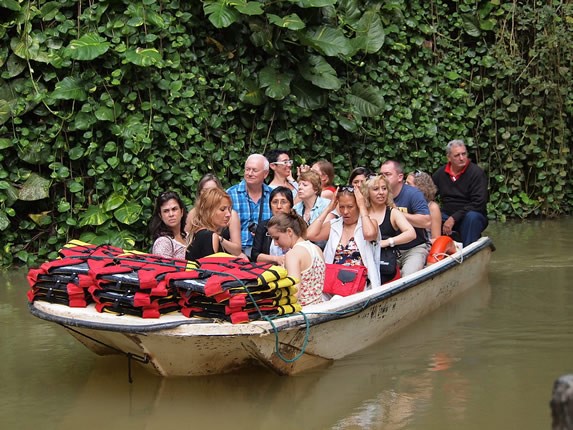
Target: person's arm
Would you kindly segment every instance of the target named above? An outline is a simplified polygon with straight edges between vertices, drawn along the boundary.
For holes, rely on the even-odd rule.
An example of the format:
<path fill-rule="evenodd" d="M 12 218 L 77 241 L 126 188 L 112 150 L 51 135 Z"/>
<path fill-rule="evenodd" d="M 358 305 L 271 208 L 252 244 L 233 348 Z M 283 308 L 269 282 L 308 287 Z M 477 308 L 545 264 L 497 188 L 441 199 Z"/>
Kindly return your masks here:
<path fill-rule="evenodd" d="M 378 225 L 376 221 L 371 219 L 368 213 L 364 197 L 359 187 L 354 187 L 354 193 L 362 222 L 362 228 L 364 239 L 367 241 L 375 241 L 378 236 Z"/>
<path fill-rule="evenodd" d="M 229 224 L 229 228 L 230 240 L 224 239 L 221 242 L 223 246 L 225 252 L 236 256 L 240 255 L 242 251 L 241 236 L 241 227 L 240 220 L 238 214 L 235 210 L 232 210 Z"/>
<path fill-rule="evenodd" d="M 435 202 L 430 202 L 429 205 L 431 221 L 431 225 L 430 232 L 431 240 L 434 240 L 441 235 L 442 229 L 442 218 L 441 211 L 439 205 Z"/>
<path fill-rule="evenodd" d="M 335 193 L 327 208 L 308 226 L 307 231 L 307 239 L 314 242 L 327 240 L 330 233 L 330 222 L 326 220 L 331 218 L 330 213 L 336 209 L 338 202 L 337 193 Z"/>
<path fill-rule="evenodd" d="M 399 230 L 401 233 L 397 236 L 384 239 L 380 241 L 380 246 L 384 248 L 390 246 L 396 246 L 405 244 L 412 241 L 416 238 L 416 233 L 413 226 L 406 220 L 405 214 L 398 210 L 392 210 L 390 216 L 391 223 L 394 229 Z"/>

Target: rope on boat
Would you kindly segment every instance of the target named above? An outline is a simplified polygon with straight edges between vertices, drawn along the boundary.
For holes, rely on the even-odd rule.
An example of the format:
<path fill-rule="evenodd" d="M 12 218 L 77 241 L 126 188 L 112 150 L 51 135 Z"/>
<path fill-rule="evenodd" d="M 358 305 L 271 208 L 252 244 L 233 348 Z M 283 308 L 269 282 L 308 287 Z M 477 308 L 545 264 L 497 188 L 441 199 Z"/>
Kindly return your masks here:
<path fill-rule="evenodd" d="M 128 380 L 131 385 L 133 383 L 131 361 L 134 360 L 141 363 L 146 364 L 150 362 L 149 358 L 146 353 L 143 356 L 136 354 L 123 351 L 113 346 L 92 337 L 86 334 L 72 328 L 64 324 L 59 324 L 63 327 L 67 329 L 94 342 L 111 349 L 117 352 L 117 353 L 125 355 L 127 357 L 128 369 Z"/>
<path fill-rule="evenodd" d="M 459 257 L 453 257 L 455 256 L 450 254 L 444 253 L 434 253 L 433 255 L 437 260 L 439 256 L 440 257 L 443 257 L 439 259 L 440 261 L 448 257 L 450 258 L 459 264 L 462 264 L 464 259 L 462 254 L 461 253 Z"/>

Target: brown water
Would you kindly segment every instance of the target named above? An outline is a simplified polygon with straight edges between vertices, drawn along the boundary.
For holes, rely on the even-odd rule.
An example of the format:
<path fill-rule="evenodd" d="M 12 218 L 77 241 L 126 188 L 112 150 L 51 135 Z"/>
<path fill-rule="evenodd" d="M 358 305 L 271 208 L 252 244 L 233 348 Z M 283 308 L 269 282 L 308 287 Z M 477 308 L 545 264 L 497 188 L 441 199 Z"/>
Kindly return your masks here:
<path fill-rule="evenodd" d="M 407 328 L 389 340 L 335 363 L 328 368 L 293 377 L 280 377 L 261 369 L 231 375 L 166 380 L 152 376 L 135 366 L 133 370 L 134 384 L 128 384 L 126 360 L 118 357 L 99 357 L 87 350 L 59 327 L 32 317 L 27 310 L 25 273 L 15 272 L 0 275 L 0 429 L 170 429 L 174 428 L 245 429 L 419 429 L 430 430 L 461 429 L 474 430 L 511 428 L 538 430 L 551 428 L 549 403 L 553 382 L 560 375 L 573 372 L 573 286 L 569 281 L 573 276 L 573 218 L 563 220 L 492 225 L 487 232 L 498 246 L 490 265 L 489 280 L 470 290 L 467 294 Z"/>

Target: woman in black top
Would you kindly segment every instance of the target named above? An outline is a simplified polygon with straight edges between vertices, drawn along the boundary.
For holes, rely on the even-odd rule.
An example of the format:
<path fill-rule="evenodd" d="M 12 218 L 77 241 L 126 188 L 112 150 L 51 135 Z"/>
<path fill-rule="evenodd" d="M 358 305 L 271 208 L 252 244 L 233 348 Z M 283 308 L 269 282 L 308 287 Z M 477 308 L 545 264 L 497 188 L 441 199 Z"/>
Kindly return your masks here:
<path fill-rule="evenodd" d="M 224 229 L 228 227 L 231 218 L 232 204 L 231 199 L 227 193 L 219 188 L 213 188 L 204 191 L 201 195 L 196 205 L 196 214 L 192 221 L 190 228 L 190 243 L 186 255 L 187 260 L 194 260 L 200 258 L 219 252 L 225 252 L 225 245 L 228 241 L 223 235 Z"/>
<path fill-rule="evenodd" d="M 253 261 L 271 263 L 280 265 L 284 264 L 284 252 L 280 247 L 273 245 L 271 237 L 267 233 L 267 220 L 259 224 L 255 234 L 251 256 Z M 273 216 L 279 213 L 290 213 L 294 205 L 292 191 L 286 187 L 282 186 L 278 186 L 270 193 L 269 204 Z"/>

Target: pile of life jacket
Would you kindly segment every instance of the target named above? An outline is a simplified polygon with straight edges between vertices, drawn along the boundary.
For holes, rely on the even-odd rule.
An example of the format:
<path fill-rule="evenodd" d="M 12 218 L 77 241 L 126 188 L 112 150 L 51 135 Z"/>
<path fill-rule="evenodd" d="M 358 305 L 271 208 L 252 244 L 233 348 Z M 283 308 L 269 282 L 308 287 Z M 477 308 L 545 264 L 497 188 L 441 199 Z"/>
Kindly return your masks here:
<path fill-rule="evenodd" d="M 257 263 L 232 257 L 217 255 L 205 257 L 197 260 L 199 267 L 195 269 L 196 277 L 192 279 L 180 273 L 167 275 L 171 284 L 177 287 L 180 298 L 181 312 L 188 317 L 196 316 L 222 319 L 236 323 L 246 322 L 266 316 L 284 315 L 301 311 L 301 305 L 297 302 L 295 285 L 297 280 L 288 276 L 285 268 L 265 263 Z"/>
<path fill-rule="evenodd" d="M 284 267 L 253 263 L 224 254 L 219 254 L 194 261 L 171 259 L 136 251 L 128 251 L 108 245 L 97 246 L 78 241 L 71 241 L 59 252 L 60 258 L 42 264 L 39 268 L 29 270 L 28 277 L 30 288 L 27 299 L 31 302 L 39 300 L 62 304 L 72 307 L 85 307 L 93 302 L 97 311 L 139 316 L 145 318 L 157 318 L 166 313 L 180 311 L 188 317 L 207 317 L 238 323 L 266 317 L 293 313 L 302 310 L 296 299 L 296 281 L 288 276 Z"/>

